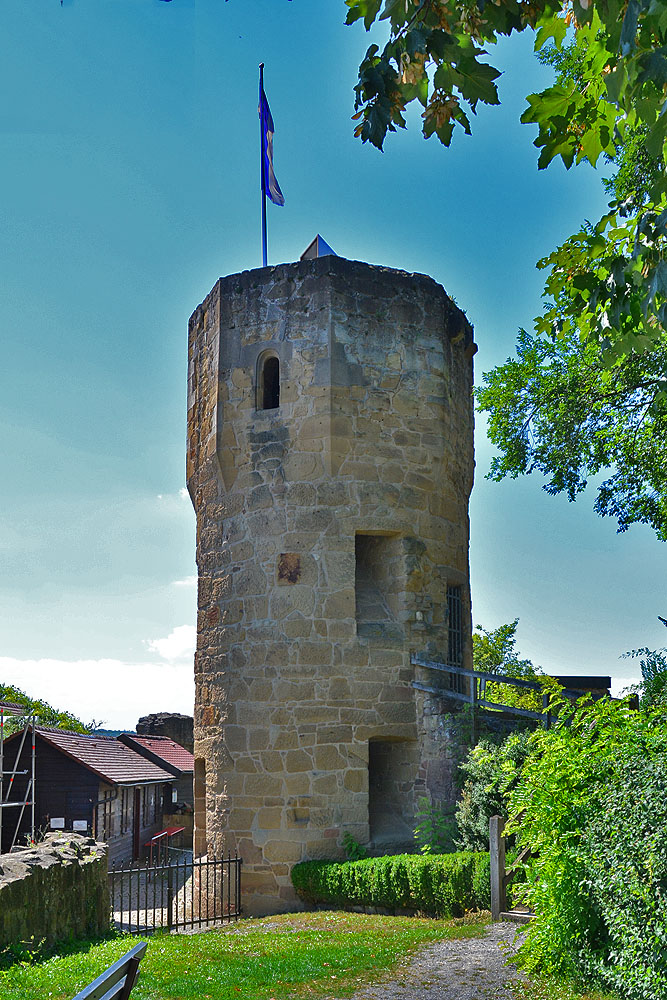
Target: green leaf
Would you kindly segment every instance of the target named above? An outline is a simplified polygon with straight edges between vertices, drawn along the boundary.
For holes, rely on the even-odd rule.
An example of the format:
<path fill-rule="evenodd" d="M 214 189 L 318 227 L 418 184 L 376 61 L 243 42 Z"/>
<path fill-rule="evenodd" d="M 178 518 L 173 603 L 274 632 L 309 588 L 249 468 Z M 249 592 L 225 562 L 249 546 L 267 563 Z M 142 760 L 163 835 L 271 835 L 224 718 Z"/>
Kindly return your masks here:
<path fill-rule="evenodd" d="M 641 72 L 636 79 L 639 84 L 643 84 L 650 80 L 658 89 L 662 90 L 667 80 L 667 59 L 664 51 L 655 52 L 655 51 L 641 57 L 639 63 L 641 67 Z"/>
<path fill-rule="evenodd" d="M 377 17 L 383 0 L 345 0 L 346 4 L 349 8 L 346 18 L 345 24 L 350 25 L 359 19 L 363 18 L 366 30 L 368 31 Z"/>
<path fill-rule="evenodd" d="M 620 41 L 620 46 L 621 56 L 629 56 L 635 48 L 635 43 L 640 7 L 638 0 L 629 0 L 622 26 Z"/>
<path fill-rule="evenodd" d="M 608 145 L 608 141 L 604 143 L 601 140 L 600 131 L 590 130 L 583 134 L 581 141 L 582 152 L 586 159 L 594 166 L 602 152 Z"/>
<path fill-rule="evenodd" d="M 657 294 L 667 295 L 667 262 L 663 261 L 659 261 L 655 268 L 647 274 L 648 280 L 648 289 L 650 298 L 653 299 Z"/>
<path fill-rule="evenodd" d="M 433 78 L 434 87 L 446 93 L 452 93 L 454 88 L 454 83 L 452 73 L 452 68 L 448 63 L 442 62 L 438 67 Z"/>
<path fill-rule="evenodd" d="M 521 123 L 538 123 L 552 119 L 557 116 L 563 117 L 568 115 L 572 104 L 572 95 L 573 87 L 567 88 L 561 85 L 557 84 L 537 94 L 531 94 L 526 98 L 530 106 L 523 113 L 520 119 Z"/>
<path fill-rule="evenodd" d="M 608 98 L 613 104 L 618 104 L 621 94 L 627 83 L 627 72 L 625 62 L 621 60 L 615 68 L 610 73 L 605 76 L 605 83 L 607 90 Z"/>
<path fill-rule="evenodd" d="M 391 19 L 392 29 L 395 31 L 412 18 L 414 11 L 410 10 L 411 7 L 417 7 L 421 5 L 413 0 L 385 0 L 385 5 L 379 20 Z"/>
<path fill-rule="evenodd" d="M 550 38 L 553 38 L 557 48 L 561 48 L 562 44 L 567 32 L 567 26 L 564 17 L 556 15 L 548 15 L 538 21 L 538 29 L 535 41 L 535 51 L 540 51 Z"/>
<path fill-rule="evenodd" d="M 498 89 L 493 81 L 501 74 L 495 68 L 485 64 L 480 64 L 473 60 L 467 59 L 459 61 L 457 67 L 450 70 L 451 80 L 464 98 L 468 101 L 473 109 L 479 100 L 490 105 L 499 105 Z"/>
<path fill-rule="evenodd" d="M 661 157 L 663 152 L 663 145 L 667 136 L 667 116 L 658 119 L 648 133 L 645 142 L 645 148 L 648 154 L 656 158 Z"/>

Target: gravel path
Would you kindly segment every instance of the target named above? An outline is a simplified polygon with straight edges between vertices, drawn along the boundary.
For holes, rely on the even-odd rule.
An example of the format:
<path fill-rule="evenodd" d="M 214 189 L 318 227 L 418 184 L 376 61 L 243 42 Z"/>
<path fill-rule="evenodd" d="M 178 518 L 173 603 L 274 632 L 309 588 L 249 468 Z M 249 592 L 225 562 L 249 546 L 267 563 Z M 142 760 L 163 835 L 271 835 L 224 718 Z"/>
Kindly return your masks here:
<path fill-rule="evenodd" d="M 439 941 L 423 949 L 388 982 L 363 988 L 351 1000 L 511 1000 L 516 996 L 508 984 L 523 978 L 513 965 L 506 965 L 507 956 L 515 950 L 514 942 L 517 926 L 506 923 L 498 923 L 487 926 L 484 936 L 466 939 Z"/>

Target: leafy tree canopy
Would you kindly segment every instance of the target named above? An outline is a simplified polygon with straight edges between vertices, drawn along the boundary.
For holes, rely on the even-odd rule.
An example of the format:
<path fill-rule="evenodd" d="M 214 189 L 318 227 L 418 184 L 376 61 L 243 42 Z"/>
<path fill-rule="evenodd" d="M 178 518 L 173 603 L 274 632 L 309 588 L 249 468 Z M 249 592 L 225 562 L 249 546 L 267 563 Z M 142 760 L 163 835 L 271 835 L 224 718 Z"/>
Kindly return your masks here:
<path fill-rule="evenodd" d="M 559 157 L 567 168 L 585 160 L 595 166 L 602 154 L 613 158 L 625 142 L 635 142 L 658 163 L 643 189 L 611 202 L 608 212 L 594 225 L 584 227 L 537 265 L 548 271 L 545 310 L 536 322 L 538 333 L 556 337 L 575 335 L 603 346 L 607 365 L 626 354 L 644 351 L 664 336 L 667 323 L 667 260 L 664 252 L 667 223 L 667 180 L 666 163 L 667 108 L 667 6 L 657 0 L 346 0 L 348 24 L 362 19 L 367 30 L 378 21 L 387 21 L 389 37 L 383 49 L 371 44 L 360 67 L 356 90 L 357 136 L 382 148 L 387 132 L 405 126 L 404 109 L 415 100 L 422 106 L 423 133 L 449 145 L 456 129 L 469 134 L 478 103 L 499 104 L 496 81 L 501 72 L 485 58 L 499 37 L 527 30 L 534 32 L 537 51 L 552 41 L 558 49 L 574 33 L 578 54 L 577 77 L 562 75 L 551 87 L 530 96 L 522 121 L 538 125 L 539 168 Z"/>
<path fill-rule="evenodd" d="M 571 501 L 584 489 L 590 476 L 605 475 L 594 505 L 597 513 L 617 518 L 620 532 L 636 521 L 650 525 L 661 540 L 667 537 L 667 456 L 664 445 L 667 374 L 667 341 L 664 335 L 656 335 L 650 350 L 622 355 L 611 364 L 599 344 L 592 340 L 585 342 L 572 330 L 557 339 L 533 338 L 521 331 L 516 357 L 487 375 L 477 397 L 482 409 L 489 411 L 489 435 L 502 454 L 492 462 L 490 477 L 497 480 L 537 470 L 547 476 L 546 490 L 551 493 L 565 492 Z M 639 122 L 626 130 L 625 139 L 610 158 L 617 170 L 605 186 L 614 198 L 644 205 L 661 169 L 661 160 L 646 149 L 647 126 Z M 564 86 L 582 86 L 585 61 L 577 39 L 567 46 L 545 48 L 539 58 L 556 68 L 558 83 Z M 587 226 L 588 235 L 594 237 L 594 228 Z"/>
<path fill-rule="evenodd" d="M 405 124 L 402 112 L 414 99 L 423 105 L 423 131 L 449 146 L 456 126 L 468 133 L 478 103 L 497 104 L 497 70 L 484 58 L 499 36 L 532 29 L 540 59 L 555 68 L 555 84 L 530 97 L 523 121 L 538 124 L 539 167 L 559 156 L 567 167 L 586 159 L 594 166 L 603 155 L 617 168 L 606 187 L 612 199 L 608 213 L 595 224 L 588 223 L 537 265 L 547 271 L 544 312 L 536 321 L 535 337 L 521 331 L 516 358 L 487 375 L 477 396 L 481 408 L 489 413 L 489 437 L 499 450 L 489 474 L 495 480 L 539 470 L 547 479 L 545 490 L 575 499 L 593 476 L 604 476 L 594 503 L 597 513 L 616 518 L 621 532 L 637 521 L 650 525 L 660 539 L 667 539 L 667 262 L 665 236 L 667 225 L 667 145 L 667 6 L 652 0 L 584 0 L 519 3 L 514 0 L 385 0 L 347 0 L 349 23 L 363 17 L 367 29 L 377 20 L 389 21 L 389 39 L 383 50 L 371 45 L 361 66 L 357 91 L 358 135 L 381 148 L 387 132 Z"/>
<path fill-rule="evenodd" d="M 649 352 L 628 355 L 608 368 L 597 344 L 570 336 L 554 341 L 520 332 L 516 359 L 510 359 L 485 376 L 477 394 L 480 410 L 489 412 L 488 435 L 501 453 L 493 458 L 489 475 L 495 481 L 539 470 L 547 479 L 544 489 L 552 495 L 563 491 L 572 502 L 586 486 L 590 476 L 604 475 L 594 505 L 597 514 L 616 518 L 621 532 L 637 521 L 651 526 L 662 541 L 667 537 L 667 338 L 663 336 Z"/>
<path fill-rule="evenodd" d="M 17 687 L 0 683 L 0 701 L 8 702 L 26 707 L 26 713 L 35 713 L 38 717 L 39 724 L 51 727 L 65 729 L 73 732 L 88 733 L 94 728 L 94 724 L 86 724 L 71 713 L 57 709 L 46 702 L 30 698 L 24 691 Z M 7 716 L 5 722 L 8 732 L 13 731 L 14 727 L 12 716 Z"/>
<path fill-rule="evenodd" d="M 534 665 L 531 660 L 521 657 L 516 647 L 516 634 L 519 618 L 511 622 L 500 626 L 494 630 L 488 630 L 478 625 L 472 637 L 473 647 L 473 666 L 476 671 L 527 680 L 537 680 L 544 676 L 541 668 Z M 505 684 L 486 683 L 486 700 L 499 704 L 541 712 L 542 694 L 538 692 Z"/>
<path fill-rule="evenodd" d="M 474 669 L 483 672 L 526 679 L 534 679 L 541 668 L 535 668 L 531 660 L 521 658 L 516 648 L 516 635 L 519 619 L 515 618 L 511 623 L 504 624 L 494 630 L 487 630 L 478 624 L 472 636 Z"/>
<path fill-rule="evenodd" d="M 639 658 L 642 677 L 641 690 L 641 705 L 643 709 L 667 707 L 667 649 L 651 650 L 645 647 L 624 653 L 622 658 Z"/>

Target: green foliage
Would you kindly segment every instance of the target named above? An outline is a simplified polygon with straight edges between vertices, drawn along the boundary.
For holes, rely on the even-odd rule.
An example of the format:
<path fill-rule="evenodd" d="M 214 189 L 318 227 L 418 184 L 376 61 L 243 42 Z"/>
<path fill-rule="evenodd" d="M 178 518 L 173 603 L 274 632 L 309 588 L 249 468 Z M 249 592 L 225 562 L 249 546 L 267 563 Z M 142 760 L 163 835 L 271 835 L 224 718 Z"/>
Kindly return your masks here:
<path fill-rule="evenodd" d="M 615 173 L 609 178 L 603 178 L 603 184 L 610 197 L 619 202 L 631 199 L 637 206 L 649 201 L 649 193 L 660 179 L 661 157 L 649 153 L 646 145 L 649 134 L 649 128 L 643 124 L 627 125 L 621 142 L 617 142 L 614 151 L 605 153 L 605 160 L 615 166 Z M 561 46 L 547 45 L 537 53 L 540 62 L 554 68 L 558 83 L 567 86 L 584 87 L 586 82 L 586 50 L 583 39 L 579 32 L 568 43 Z"/>
<path fill-rule="evenodd" d="M 38 721 L 40 725 L 64 729 L 74 732 L 87 733 L 92 731 L 94 725 L 84 723 L 71 713 L 57 709 L 46 702 L 30 698 L 25 692 L 15 686 L 0 684 L 0 700 L 20 705 L 25 706 L 27 713 L 35 713 L 38 717 Z M 17 723 L 12 716 L 5 716 L 5 729 L 6 735 L 11 734 L 20 724 L 21 728 L 24 722 Z"/>
<path fill-rule="evenodd" d="M 470 752 L 467 758 L 460 766 L 460 771 L 465 777 L 462 794 L 455 811 L 458 829 L 458 846 L 465 851 L 488 851 L 489 839 L 489 821 L 492 815 L 508 816 L 510 796 L 518 782 L 522 766 L 527 758 L 531 744 L 530 733 L 526 731 L 512 732 L 500 745 L 489 740 L 481 740 Z"/>
<path fill-rule="evenodd" d="M 652 1000 L 667 993 L 667 858 L 663 849 L 667 832 L 667 721 L 663 710 L 631 711 L 626 704 L 603 699 L 591 704 L 583 698 L 576 708 L 562 701 L 558 726 L 547 732 L 538 730 L 530 738 L 530 755 L 524 764 L 519 782 L 510 796 L 510 815 L 524 814 L 515 830 L 518 848 L 529 847 L 535 854 L 525 865 L 526 880 L 518 890 L 536 913 L 520 953 L 524 966 L 554 974 L 594 976 L 606 987 L 618 990 L 628 1000 Z"/>
<path fill-rule="evenodd" d="M 496 480 L 537 470 L 547 477 L 546 490 L 576 498 L 592 475 L 612 470 L 598 490 L 595 511 L 616 518 L 621 532 L 635 522 L 650 524 L 661 539 L 667 538 L 667 369 L 667 114 L 667 18 L 663 4 L 639 0 L 601 0 L 521 4 L 508 0 L 470 5 L 463 0 L 347 0 L 349 24 L 363 17 L 367 29 L 383 18 L 389 22 L 389 39 L 383 50 L 373 45 L 361 66 L 356 99 L 359 136 L 381 148 L 387 131 L 404 124 L 403 111 L 413 99 L 423 104 L 423 131 L 449 145 L 457 123 L 468 133 L 476 102 L 497 103 L 496 69 L 480 59 L 501 34 L 534 29 L 536 51 L 556 72 L 555 84 L 530 97 L 522 121 L 538 126 L 539 167 L 559 157 L 567 167 L 586 160 L 594 166 L 602 154 L 618 168 L 607 187 L 613 199 L 606 214 L 595 224 L 588 223 L 537 264 L 546 272 L 544 313 L 535 320 L 536 338 L 521 332 L 517 356 L 488 375 L 477 396 L 482 410 L 489 412 L 489 435 L 502 454 L 493 461 L 490 476 Z"/>
<path fill-rule="evenodd" d="M 522 121 L 537 126 L 538 167 L 544 168 L 556 157 L 568 167 L 586 161 L 595 166 L 602 155 L 616 160 L 625 146 L 629 159 L 621 164 L 609 212 L 594 226 L 585 226 L 537 265 L 548 270 L 545 311 L 535 322 L 538 335 L 587 339 L 601 346 L 610 366 L 618 357 L 643 352 L 664 337 L 667 324 L 667 115 L 663 114 L 667 97 L 667 20 L 664 3 L 643 0 L 535 0 L 526 4 L 511 0 L 469 2 L 465 0 L 346 0 L 348 25 L 362 19 L 367 31 L 378 21 L 387 21 L 389 38 L 383 48 L 372 44 L 361 64 L 356 89 L 356 135 L 382 149 L 387 132 L 405 126 L 404 109 L 415 100 L 422 106 L 423 132 L 449 146 L 456 126 L 469 134 L 478 103 L 499 104 L 496 81 L 501 72 L 484 58 L 501 36 L 528 30 L 534 33 L 537 52 L 552 43 L 558 51 L 575 33 L 576 60 L 565 59 L 554 84 L 529 97 Z"/>
<path fill-rule="evenodd" d="M 342 842 L 346 857 L 349 860 L 359 860 L 367 857 L 368 853 L 366 847 L 362 845 L 347 831 L 343 835 Z"/>
<path fill-rule="evenodd" d="M 599 515 L 615 517 L 622 532 L 634 523 L 647 523 L 663 541 L 667 534 L 667 335 L 655 341 L 652 351 L 626 357 L 609 368 L 597 343 L 583 343 L 573 331 L 555 342 L 520 332 L 516 359 L 510 359 L 485 376 L 476 396 L 481 410 L 489 413 L 488 435 L 501 453 L 492 460 L 489 477 L 497 481 L 536 471 L 548 478 L 544 488 L 550 494 L 564 493 L 572 502 L 586 486 L 589 478 L 603 472 L 607 476 L 598 488 L 594 506 Z M 584 281 L 579 283 L 582 295 L 588 295 Z"/>
<path fill-rule="evenodd" d="M 473 647 L 473 666 L 476 671 L 527 680 L 537 680 L 542 673 L 541 668 L 534 666 L 530 659 L 521 659 L 516 648 L 516 634 L 519 618 L 512 622 L 501 626 L 494 630 L 487 630 L 478 625 L 472 637 Z M 542 711 L 542 693 L 503 684 L 486 683 L 486 700 L 510 706 L 536 711 Z"/>
<path fill-rule="evenodd" d="M 436 803 L 431 803 L 427 797 L 422 797 L 418 801 L 417 817 L 418 821 L 415 828 L 414 836 L 422 854 L 434 854 L 450 852 L 454 850 L 454 841 L 457 829 L 453 807 L 445 807 Z"/>
<path fill-rule="evenodd" d="M 623 654 L 623 658 L 639 658 L 642 676 L 641 695 L 641 703 L 643 708 L 662 705 L 667 706 L 667 649 L 651 650 L 645 647 Z"/>
<path fill-rule="evenodd" d="M 488 630 L 477 624 L 473 637 L 473 657 L 474 669 L 481 672 L 496 673 L 505 676 L 518 677 L 529 679 L 535 676 L 535 669 L 531 661 L 527 659 L 520 659 L 516 646 L 516 633 L 519 621 L 517 617 L 513 622 L 500 626 L 494 630 Z"/>
<path fill-rule="evenodd" d="M 621 1000 L 617 993 L 612 994 L 606 991 L 602 992 L 595 988 L 567 978 L 548 976 L 533 976 L 530 981 L 521 981 L 513 985 L 513 995 L 516 1000 Z"/>
<path fill-rule="evenodd" d="M 409 909 L 439 917 L 461 916 L 467 911 L 490 908 L 490 877 L 488 853 L 459 852 L 450 854 L 402 855 L 366 859 L 354 862 L 314 861 L 301 863 L 293 867 L 291 875 L 293 884 L 301 896 L 310 903 L 328 903 L 339 906 L 372 906 L 390 909 Z"/>

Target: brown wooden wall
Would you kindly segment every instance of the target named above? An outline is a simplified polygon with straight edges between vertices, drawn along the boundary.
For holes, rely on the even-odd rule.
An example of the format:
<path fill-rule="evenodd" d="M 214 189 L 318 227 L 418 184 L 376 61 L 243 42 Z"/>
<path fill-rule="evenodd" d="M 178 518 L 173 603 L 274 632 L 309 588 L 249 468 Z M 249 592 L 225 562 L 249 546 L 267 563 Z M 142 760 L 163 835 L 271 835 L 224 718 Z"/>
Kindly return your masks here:
<path fill-rule="evenodd" d="M 89 834 L 92 829 L 94 805 L 98 798 L 99 780 L 95 775 L 48 744 L 37 735 L 35 776 L 36 794 L 35 817 L 36 833 L 42 829 L 48 830 L 50 817 L 65 817 L 65 829 L 71 831 L 74 820 L 87 820 Z M 3 851 L 8 850 L 16 824 L 15 818 L 16 810 L 4 810 L 2 846 Z M 30 771 L 31 761 L 30 736 L 28 736 L 17 769 Z M 18 744 L 12 743 L 5 747 L 4 771 L 13 769 Z M 27 778 L 16 778 L 9 799 L 15 800 L 24 796 L 27 785 Z M 20 843 L 25 844 L 25 837 L 30 831 L 30 808 L 26 806 L 20 828 Z M 6 790 L 9 779 L 5 776 L 4 785 Z"/>

